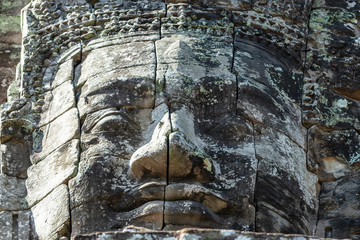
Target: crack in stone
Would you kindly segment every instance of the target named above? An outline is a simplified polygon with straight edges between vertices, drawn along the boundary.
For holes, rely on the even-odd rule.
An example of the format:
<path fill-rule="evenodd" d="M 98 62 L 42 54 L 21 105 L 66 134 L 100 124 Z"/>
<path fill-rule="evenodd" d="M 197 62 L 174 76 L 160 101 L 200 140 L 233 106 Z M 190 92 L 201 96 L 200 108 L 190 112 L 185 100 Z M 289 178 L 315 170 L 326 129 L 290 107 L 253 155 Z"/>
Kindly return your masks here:
<path fill-rule="evenodd" d="M 166 176 L 166 185 L 164 188 L 163 205 L 163 216 L 162 229 L 161 229 L 162 231 L 165 227 L 166 226 L 165 221 L 165 212 L 166 196 L 166 186 L 168 186 L 169 184 L 169 157 L 170 153 L 169 140 L 169 135 L 166 140 L 167 142 L 167 159 Z"/>
<path fill-rule="evenodd" d="M 314 0 L 311 0 L 310 8 L 308 16 L 307 29 L 307 31 L 305 35 L 305 51 L 303 63 L 303 87 L 304 83 L 305 75 L 307 71 L 306 64 L 307 66 L 307 59 L 308 51 L 311 49 L 308 49 L 309 40 L 310 28 L 311 14 L 314 9 L 313 7 L 314 3 Z M 320 209 L 319 211 L 320 205 L 320 199 L 322 188 L 322 184 L 318 181 L 319 186 L 320 184 L 320 189 L 317 198 L 318 203 L 318 207 L 316 215 L 316 225 L 314 229 L 315 232 L 312 234 L 315 234 L 320 218 Z M 306 167 L 309 172 L 312 172 L 308 170 L 309 155 L 309 132 L 310 126 L 307 130 L 306 135 Z M 304 120 L 303 101 L 303 97 L 302 97 L 301 98 L 300 102 L 301 112 L 301 119 Z M 302 96 L 305 94 L 304 93 L 304 87 L 302 89 Z"/>
<path fill-rule="evenodd" d="M 91 4 L 92 8 L 94 8 L 96 3 L 100 2 L 98 1 L 100 0 L 87 0 L 88 3 Z"/>
<path fill-rule="evenodd" d="M 154 95 L 153 104 L 153 108 L 154 110 L 156 106 L 157 90 L 157 84 L 156 86 L 157 78 L 157 71 L 158 65 L 157 56 L 156 41 L 154 41 L 154 47 L 155 61 L 154 78 Z M 161 25 L 161 22 L 160 23 Z"/>
<path fill-rule="evenodd" d="M 170 153 L 169 142 L 169 136 L 166 137 L 167 150 L 167 154 L 166 173 L 166 186 L 164 187 L 163 202 L 162 222 L 162 225 L 161 230 L 162 230 L 166 227 L 165 220 L 165 213 L 166 193 L 166 187 L 169 183 L 169 157 Z M 155 109 L 156 105 L 156 101 L 158 93 L 160 96 L 160 89 L 157 88 L 157 79 L 158 65 L 156 41 L 154 41 L 155 53 L 155 88 L 154 105 L 153 105 Z M 159 30 L 159 39 L 162 39 L 162 18 L 160 15 L 159 19 L 160 23 Z M 171 130 L 172 130 L 171 119 L 170 110 L 170 106 L 168 106 L 169 119 L 170 123 Z M 165 18 L 167 15 L 167 5 L 165 1 Z"/>
<path fill-rule="evenodd" d="M 19 238 L 19 217 L 17 213 L 13 213 L 15 214 L 12 214 L 12 239 L 14 240 L 18 240 Z"/>
<path fill-rule="evenodd" d="M 232 22 L 234 25 L 233 30 L 233 34 L 232 36 L 233 40 L 232 45 L 233 43 L 233 53 L 231 67 L 231 72 L 235 75 L 236 79 L 236 101 L 235 105 L 237 105 L 239 90 L 238 84 L 239 84 L 238 76 L 234 73 L 235 61 L 236 48 L 235 45 L 236 34 L 235 30 L 234 15 L 232 11 Z"/>
<path fill-rule="evenodd" d="M 68 194 L 69 203 L 71 203 L 70 189 L 69 185 L 69 181 L 74 178 L 75 178 L 78 172 L 79 163 L 80 163 L 82 149 L 81 146 L 81 136 L 82 132 L 81 131 L 82 127 L 82 123 L 80 117 L 80 112 L 78 106 L 78 102 L 76 98 L 76 89 L 74 83 L 76 72 L 76 68 L 80 65 L 82 64 L 83 58 L 83 42 L 81 39 L 80 44 L 80 58 L 78 62 L 74 64 L 73 75 L 72 83 L 73 85 L 75 97 L 75 107 L 77 110 L 78 115 L 79 131 L 79 144 L 78 148 L 79 148 L 77 159 L 77 164 L 76 173 L 73 178 L 68 179 L 65 183 L 67 188 Z M 71 204 L 68 205 L 69 217 L 69 226 L 68 230 L 70 236 L 72 233 L 72 219 Z"/>
<path fill-rule="evenodd" d="M 255 232 L 256 230 L 257 223 L 256 219 L 256 215 L 258 211 L 258 205 L 256 201 L 255 200 L 255 196 L 256 188 L 258 180 L 258 173 L 259 159 L 257 157 L 256 148 L 255 131 L 255 124 L 253 123 L 251 123 L 253 131 L 252 130 L 253 136 L 253 144 L 255 157 L 256 163 L 256 169 L 255 178 L 254 191 L 253 198 L 252 200 L 255 206 L 254 226 L 254 228 Z"/>
<path fill-rule="evenodd" d="M 303 63 L 303 69 L 302 84 L 303 84 L 301 96 L 302 96 L 300 99 L 301 117 L 302 121 L 304 120 L 303 103 L 304 89 L 304 85 L 305 75 L 307 70 L 306 67 L 307 59 L 307 55 L 309 50 L 308 47 L 309 35 L 310 29 L 310 25 L 311 13 L 313 9 L 314 0 L 311 0 L 311 4 L 310 9 L 308 14 L 308 18 L 307 27 L 305 35 L 305 51 Z"/>
<path fill-rule="evenodd" d="M 165 218 L 166 194 L 166 188 L 170 183 L 169 173 L 170 155 L 170 144 L 169 137 L 168 135 L 166 140 L 167 142 L 167 157 L 166 174 L 166 185 L 164 188 L 164 192 L 163 209 L 163 223 L 162 230 L 166 227 Z M 170 130 L 171 134 L 173 132 L 173 128 L 171 118 L 171 110 L 169 105 L 168 107 L 169 118 L 170 126 Z"/>
<path fill-rule="evenodd" d="M 71 211 L 70 204 L 68 204 L 69 217 L 68 232 L 69 236 L 69 238 L 72 232 L 72 216 Z M 66 186 L 68 194 L 68 198 L 69 202 L 71 201 L 70 194 L 70 190 L 67 182 Z"/>

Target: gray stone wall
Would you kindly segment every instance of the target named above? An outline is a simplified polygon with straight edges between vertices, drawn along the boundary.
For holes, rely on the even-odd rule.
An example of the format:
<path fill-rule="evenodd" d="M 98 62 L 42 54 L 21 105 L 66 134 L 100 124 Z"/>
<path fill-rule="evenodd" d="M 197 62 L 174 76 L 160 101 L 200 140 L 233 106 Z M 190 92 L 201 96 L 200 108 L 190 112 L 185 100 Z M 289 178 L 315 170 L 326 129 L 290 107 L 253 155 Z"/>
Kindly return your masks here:
<path fill-rule="evenodd" d="M 122 1 L 100 0 L 48 1 L 36 0 L 24 12 L 23 52 L 19 78 L 13 83 L 8 96 L 10 101 L 1 107 L 0 239 L 22 238 L 57 239 L 64 236 L 79 239 L 101 239 L 103 234 L 83 234 L 123 227 L 133 223 L 147 227 L 160 229 L 177 221 L 185 205 L 180 200 L 178 207 L 168 203 L 186 197 L 186 190 L 199 191 L 204 197 L 192 196 L 201 208 L 228 216 L 221 226 L 256 231 L 312 234 L 323 237 L 360 239 L 359 189 L 360 129 L 359 77 L 360 61 L 360 5 L 357 1 L 307 0 L 197 1 Z M 196 235 L 235 238 L 230 230 L 222 232 L 207 232 L 184 233 L 183 238 Z M 195 221 L 190 213 L 187 219 L 195 225 L 217 227 L 220 221 Z M 135 181 L 152 174 L 160 178 L 160 182 L 140 185 Z M 109 237 L 132 237 L 128 233 L 112 232 Z M 170 185 L 183 177 L 185 171 L 188 182 Z M 248 239 L 253 237 L 235 232 L 236 238 Z M 152 165 L 145 163 L 155 155 L 157 163 Z M 196 188 L 188 183 L 196 180 L 201 187 Z M 112 117 L 111 125 L 103 124 L 108 116 Z M 162 201 L 146 205 L 150 199 Z M 170 238 L 174 233 L 158 233 Z M 272 238 L 271 234 L 257 236 L 261 238 Z M 217 220 L 212 213 L 203 214 Z M 3 53 L 11 60 L 11 53 Z M 217 190 L 218 195 L 206 188 Z M 205 118 L 211 111 L 211 119 Z"/>

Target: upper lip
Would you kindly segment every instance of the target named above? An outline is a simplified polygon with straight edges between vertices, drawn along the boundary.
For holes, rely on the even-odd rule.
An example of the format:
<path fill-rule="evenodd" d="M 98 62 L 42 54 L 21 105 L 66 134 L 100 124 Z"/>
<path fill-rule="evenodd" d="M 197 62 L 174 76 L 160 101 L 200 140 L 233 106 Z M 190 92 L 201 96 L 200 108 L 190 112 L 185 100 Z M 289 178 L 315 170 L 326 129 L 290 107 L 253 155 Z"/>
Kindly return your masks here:
<path fill-rule="evenodd" d="M 121 212 L 136 208 L 151 201 L 161 200 L 167 202 L 183 200 L 187 200 L 197 202 L 203 205 L 213 212 L 218 213 L 227 208 L 229 203 L 219 195 L 204 187 L 200 185 L 191 184 L 183 183 L 172 183 L 168 185 L 164 182 L 149 182 L 138 187 L 124 194 L 121 198 L 114 201 L 111 204 L 114 209 Z"/>
<path fill-rule="evenodd" d="M 177 183 L 171 184 L 166 186 L 165 191 L 165 201 L 189 200 L 193 201 L 198 202 L 205 206 L 213 212 L 217 213 L 227 208 L 228 204 L 222 197 L 216 194 L 204 187 L 200 185 L 187 184 L 183 183 Z"/>

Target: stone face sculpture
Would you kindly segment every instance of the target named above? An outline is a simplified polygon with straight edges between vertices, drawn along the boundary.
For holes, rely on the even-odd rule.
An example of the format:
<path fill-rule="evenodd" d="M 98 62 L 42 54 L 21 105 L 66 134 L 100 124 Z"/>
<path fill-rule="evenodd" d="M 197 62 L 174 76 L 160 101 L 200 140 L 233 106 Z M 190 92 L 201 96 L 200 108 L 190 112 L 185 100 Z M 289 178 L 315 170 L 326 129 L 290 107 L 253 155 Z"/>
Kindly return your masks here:
<path fill-rule="evenodd" d="M 65 236 L 124 229 L 131 225 L 157 230 L 175 230 L 187 227 L 232 229 L 251 231 L 294 233 L 332 237 L 359 237 L 358 186 L 358 114 L 357 89 L 330 82 L 336 80 L 336 57 L 349 56 L 349 61 L 358 62 L 356 43 L 359 39 L 354 25 L 359 17 L 359 5 L 355 3 L 343 8 L 343 19 L 337 19 L 323 3 L 298 0 L 281 3 L 274 1 L 108 1 L 36 1 L 30 3 L 23 11 L 23 51 L 20 74 L 9 91 L 9 104 L 3 106 L 1 127 L 2 177 L 1 184 L 13 186 L 10 194 L 3 194 L 1 208 L 0 220 L 13 222 L 4 232 L 8 236 L 30 236 L 27 238 L 54 239 Z M 345 49 L 328 58 L 323 46 L 331 34 L 322 28 L 341 23 L 354 31 Z M 356 85 L 357 73 L 349 66 L 355 77 L 345 79 Z M 320 16 L 329 16 L 328 23 L 319 23 Z M 315 41 L 322 38 L 324 43 Z"/>
<path fill-rule="evenodd" d="M 306 170 L 305 141 L 306 131 L 301 125 L 301 110 L 285 93 L 281 93 L 268 71 L 277 68 L 281 74 L 277 80 L 281 82 L 292 80 L 292 71 L 268 52 L 247 42 L 236 43 L 239 49 L 235 51 L 234 70 L 241 72 L 242 79 L 237 82 L 236 75 L 231 72 L 232 67 L 233 43 L 230 38 L 195 33 L 187 35 L 174 33 L 156 41 L 132 38 L 123 43 L 101 41 L 102 47 L 94 45 L 88 53 L 84 48 L 86 56 L 79 67 L 78 78 L 79 90 L 77 104 L 81 122 L 81 152 L 78 175 L 69 182 L 70 196 L 73 207 L 73 231 L 80 233 L 121 228 L 130 224 L 156 229 L 175 229 L 187 226 L 233 228 L 247 230 L 255 230 L 256 211 L 253 205 L 254 191 L 260 191 L 265 205 L 267 192 L 276 190 L 266 183 L 256 189 L 256 172 L 261 169 L 265 179 L 279 178 L 275 171 L 294 185 L 288 201 L 305 207 L 299 215 L 313 220 L 317 212 L 316 189 L 317 177 Z M 313 227 L 300 219 L 291 226 L 273 225 L 277 231 L 295 231 L 311 233 Z M 263 74 L 261 83 L 250 77 L 254 71 Z M 267 160 L 258 161 L 255 151 L 258 147 L 258 154 Z M 264 215 L 264 229 L 269 219 Z M 299 211 L 292 207 L 287 207 L 287 211 Z"/>

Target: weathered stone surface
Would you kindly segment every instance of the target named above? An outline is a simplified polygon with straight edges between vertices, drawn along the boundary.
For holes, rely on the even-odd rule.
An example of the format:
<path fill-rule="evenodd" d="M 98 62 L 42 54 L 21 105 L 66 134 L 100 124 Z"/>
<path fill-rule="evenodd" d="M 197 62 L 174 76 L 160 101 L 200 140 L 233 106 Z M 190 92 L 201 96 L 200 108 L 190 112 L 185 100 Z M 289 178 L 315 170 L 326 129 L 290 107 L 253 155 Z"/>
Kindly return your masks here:
<path fill-rule="evenodd" d="M 10 120 L 2 121 L 0 125 L 1 125 L 1 132 L 0 136 L 1 142 L 1 153 L 0 158 L 1 172 L 10 176 L 22 178 L 26 178 L 27 176 L 26 169 L 31 165 L 30 158 L 30 154 L 32 147 L 32 141 L 31 134 L 36 127 L 30 122 L 26 120 L 20 119 L 12 119 Z"/>
<path fill-rule="evenodd" d="M 360 235 L 360 212 L 359 189 L 360 177 L 347 177 L 336 181 L 323 183 L 321 188 L 319 212 L 319 220 L 316 231 L 316 236 L 321 236 L 337 238 L 345 238 L 350 235 L 353 239 L 357 239 Z"/>
<path fill-rule="evenodd" d="M 164 114 L 157 126 L 155 128 L 150 141 L 146 144 L 142 146 L 133 153 L 130 160 L 130 166 L 132 175 L 137 179 L 141 179 L 145 177 L 150 171 L 150 174 L 156 176 L 163 181 L 166 181 L 167 177 L 168 153 L 168 136 L 171 131 L 171 126 L 170 117 L 168 113 L 168 109 L 162 105 L 159 111 Z M 155 155 L 156 161 L 153 160 Z"/>
<path fill-rule="evenodd" d="M 81 118 L 86 114 L 109 107 L 118 107 L 131 106 L 143 108 L 148 108 L 153 107 L 155 87 L 154 85 L 155 71 L 155 50 L 154 43 L 149 41 L 142 41 L 117 45 L 96 49 L 89 53 L 81 65 L 80 76 L 76 83 L 76 87 L 82 86 L 78 104 Z"/>
<path fill-rule="evenodd" d="M 327 7 L 340 8 L 352 10 L 356 10 L 360 8 L 360 4 L 357 2 L 352 0 L 348 1 L 338 2 L 340 1 L 328 0 L 316 0 L 315 2 L 314 0 L 313 7 L 316 8 L 325 8 Z"/>
<path fill-rule="evenodd" d="M 79 169 L 78 174 L 74 179 L 70 180 L 69 186 L 71 195 L 71 203 L 73 208 L 85 202 L 96 201 L 103 199 L 108 199 L 111 201 L 110 197 L 118 196 L 122 196 L 126 190 L 132 189 L 131 182 L 126 177 L 126 173 L 128 169 L 128 161 L 115 156 L 95 156 L 90 158 L 81 160 L 79 164 Z"/>
<path fill-rule="evenodd" d="M 105 210 L 108 210 L 108 206 L 106 203 L 97 201 L 99 202 L 94 202 L 86 203 L 80 206 L 75 207 L 71 211 L 71 218 L 72 234 L 76 235 L 77 234 L 87 233 L 91 232 L 102 231 L 102 229 L 109 229 L 110 226 L 115 225 L 111 218 L 107 215 Z M 93 216 L 97 216 L 96 218 Z"/>
<path fill-rule="evenodd" d="M 30 158 L 30 151 L 31 147 L 27 141 L 23 139 L 13 139 L 8 142 L 1 144 L 1 159 L 0 157 L 1 165 L 1 172 L 13 177 L 26 178 L 27 176 L 26 169 L 31 165 Z"/>
<path fill-rule="evenodd" d="M 146 42 L 142 41 L 135 41 L 129 43 L 119 44 L 102 47 L 98 47 L 87 54 L 86 58 L 87 59 L 83 61 L 81 69 L 82 73 L 80 78 L 77 84 L 81 86 L 83 85 L 85 81 L 89 80 L 102 73 L 109 72 L 121 68 L 126 68 L 144 65 L 151 65 L 155 63 L 154 43 L 150 41 Z M 89 46 L 93 45 L 90 41 Z M 98 65 L 103 67 L 94 67 Z"/>
<path fill-rule="evenodd" d="M 346 97 L 341 96 L 326 88 L 319 87 L 318 91 L 320 92 L 321 97 L 318 99 L 316 108 L 319 112 L 318 116 L 321 121 L 322 125 L 330 129 L 340 129 L 346 130 L 352 128 L 359 129 L 360 123 L 359 121 L 360 117 L 360 105 L 358 101 L 355 101 Z"/>
<path fill-rule="evenodd" d="M 271 231 L 287 233 L 302 233 L 313 234 L 316 222 L 316 215 L 318 210 L 317 195 L 318 197 L 317 180 L 316 175 L 307 171 L 306 166 L 306 155 L 304 150 L 296 144 L 289 138 L 281 133 L 271 128 L 257 127 L 257 134 L 255 140 L 256 155 L 259 160 L 258 171 L 255 193 L 255 200 L 257 204 L 257 231 L 263 231 L 267 232 Z M 270 139 L 277 139 L 279 140 L 275 143 Z"/>
<path fill-rule="evenodd" d="M 129 229 L 130 224 L 139 229 L 175 230 L 190 227 L 224 228 L 220 231 L 195 230 L 175 233 L 165 232 L 159 233 L 180 239 L 197 238 L 213 239 L 284 238 L 284 236 L 252 235 L 225 229 L 310 234 L 325 236 L 359 238 L 358 198 L 359 88 L 359 4 L 354 1 L 315 0 L 189 1 L 162 0 L 134 1 L 99 0 L 49 1 L 37 0 L 30 3 L 22 12 L 23 36 L 22 59 L 17 71 L 17 77 L 9 92 L 9 102 L 2 107 L 1 117 L 2 173 L 25 179 L 30 155 L 32 165 L 27 182 L 28 200 L 33 210 L 36 229 L 40 239 L 52 239 L 112 230 Z M 156 235 L 128 235 L 119 232 L 108 235 L 92 234 L 88 238 L 156 238 Z M 2 198 L 11 200 L 8 205 L 19 203 L 13 191 Z M 8 68 L 9 52 L 1 64 L 0 68 Z M 16 213 L 11 212 L 12 225 L 16 226 Z"/>
<path fill-rule="evenodd" d="M 73 235 L 91 232 L 102 231 L 105 229 L 119 229 L 123 226 L 135 224 L 143 226 L 152 229 L 161 230 L 163 226 L 163 201 L 152 201 L 145 204 L 144 205 L 127 212 L 120 212 L 115 211 L 106 203 L 100 201 L 94 202 L 87 203 L 73 209 L 71 213 L 72 219 L 72 233 Z"/>
<path fill-rule="evenodd" d="M 0 95 L 1 103 L 3 103 L 7 101 L 7 92 L 6 90 L 7 88 L 15 78 L 15 73 L 16 73 L 15 69 L 16 63 L 13 63 L 13 66 L 9 67 L 0 67 L 1 89 L 1 93 Z M 1 58 L 2 56 L 4 54 L 0 54 Z M 19 53 L 19 49 L 15 49 L 18 51 Z M 15 56 L 18 58 L 19 60 L 19 56 Z"/>
<path fill-rule="evenodd" d="M 12 239 L 12 216 L 11 212 L 2 212 L 4 211 L 0 212 L 0 237 L 3 239 Z"/>
<path fill-rule="evenodd" d="M 40 128 L 33 133 L 34 145 L 34 152 L 31 157 L 31 161 L 35 164 L 45 158 L 49 154 L 59 147 L 71 140 L 80 138 L 78 110 L 77 108 L 73 108 L 63 114 L 52 122 Z"/>
<path fill-rule="evenodd" d="M 359 88 L 359 74 L 358 66 L 360 62 L 358 44 L 359 34 L 356 25 L 359 17 L 358 4 L 354 1 L 345 1 L 338 3 L 335 1 L 315 1 L 314 6 L 320 6 L 312 10 L 310 18 L 308 47 L 310 51 L 306 59 L 306 67 L 308 70 L 308 82 L 311 87 L 306 90 L 307 99 L 304 105 L 305 119 L 309 124 L 313 124 L 319 121 L 328 127 L 334 127 L 338 128 L 348 124 L 355 124 L 358 120 L 358 110 L 354 111 L 354 108 L 358 108 L 358 102 L 351 99 L 359 100 L 358 94 Z M 344 106 L 348 103 L 349 109 Z"/>
<path fill-rule="evenodd" d="M 235 112 L 236 86 L 236 80 L 235 75 L 231 72 L 233 49 L 233 45 L 231 39 L 223 38 L 209 38 L 200 39 L 197 37 L 193 37 L 173 34 L 174 36 L 164 38 L 156 42 L 157 60 L 157 69 L 156 80 L 159 93 L 163 91 L 169 95 L 171 101 L 179 101 L 197 109 L 199 116 L 205 117 L 210 114 L 223 114 L 231 111 Z M 222 105 L 222 108 L 217 106 Z"/>
<path fill-rule="evenodd" d="M 309 29 L 308 53 L 306 59 L 306 79 L 304 87 L 303 108 L 304 123 L 307 127 L 319 125 L 310 129 L 309 134 L 309 145 L 308 162 L 309 170 L 315 172 L 323 183 L 320 196 L 319 221 L 317 225 L 316 234 L 320 236 L 342 238 L 349 236 L 354 239 L 359 238 L 359 225 L 356 207 L 359 200 L 352 200 L 356 194 L 351 192 L 358 190 L 357 182 L 358 156 L 358 138 L 359 114 L 359 72 L 358 67 L 360 62 L 358 45 L 359 39 L 358 25 L 359 13 L 359 3 L 355 1 L 344 1 L 340 2 L 329 0 L 324 1 L 315 1 L 313 9 L 310 16 Z"/>
<path fill-rule="evenodd" d="M 355 170 L 359 164 L 360 159 L 359 141 L 360 141 L 358 133 L 354 130 L 349 130 L 325 132 L 317 127 L 310 128 L 308 143 L 309 141 L 308 164 L 309 168 L 318 175 L 320 181 L 325 182 L 332 181 L 349 175 L 356 174 Z"/>
<path fill-rule="evenodd" d="M 1 121 L 1 143 L 5 143 L 10 140 L 16 138 L 24 139 L 28 140 L 28 135 L 32 133 L 35 129 L 35 125 L 31 122 L 27 120 L 21 119 L 8 119 L 10 120 L 5 120 Z"/>
<path fill-rule="evenodd" d="M 151 138 L 152 136 L 148 128 L 154 129 L 159 124 L 158 119 L 153 126 L 149 124 L 151 121 L 151 110 L 145 109 L 132 110 L 111 108 L 87 115 L 82 128 L 82 133 L 81 140 L 82 150 L 78 173 L 76 177 L 70 181 L 69 186 L 71 194 L 71 201 L 73 207 L 85 202 L 98 199 L 108 198 L 112 196 L 120 196 L 125 192 L 131 189 L 136 183 L 131 183 L 131 179 L 127 175 L 129 168 L 129 162 L 130 158 L 142 142 L 144 136 L 148 135 L 147 138 Z M 143 126 L 141 129 L 136 126 Z"/>
<path fill-rule="evenodd" d="M 15 236 L 12 237 L 16 239 L 16 234 L 18 237 L 18 239 L 37 239 L 37 235 L 35 230 L 34 227 L 34 221 L 32 212 L 29 210 L 25 211 L 17 212 L 13 212 L 13 232 Z"/>
<path fill-rule="evenodd" d="M 10 177 L 4 174 L 0 174 L 0 211 L 22 210 L 26 208 L 28 206 L 25 200 L 26 193 L 25 180 L 16 178 L 14 177 Z"/>
<path fill-rule="evenodd" d="M 77 167 L 79 155 L 79 140 L 73 140 L 66 144 L 65 144 L 49 155 L 42 161 L 35 165 L 31 166 L 28 170 L 28 177 L 26 181 L 27 190 L 28 194 L 26 198 L 29 205 L 32 206 L 36 203 L 42 199 L 47 195 L 54 189 L 61 184 L 67 183 L 68 180 L 74 177 L 77 171 Z M 37 187 L 41 184 L 41 188 Z"/>
<path fill-rule="evenodd" d="M 86 114 L 99 110 L 115 106 L 121 107 L 132 106 L 142 108 L 151 108 L 154 103 L 154 66 L 145 65 L 131 68 L 119 69 L 109 72 L 104 76 L 99 79 L 93 79 L 83 86 L 78 105 L 81 118 Z M 129 88 L 118 88 L 122 84 L 126 84 Z M 106 84 L 101 84 L 101 81 L 105 80 L 106 77 Z"/>
<path fill-rule="evenodd" d="M 69 81 L 73 81 L 74 75 L 74 66 L 75 64 L 74 59 L 70 59 L 60 65 L 58 70 L 56 73 L 55 77 L 52 79 L 51 78 L 50 84 L 52 88 L 55 88 L 65 82 Z"/>
<path fill-rule="evenodd" d="M 33 228 L 33 220 L 32 216 L 31 211 L 26 211 L 0 211 L 0 230 L 1 228 L 0 235 L 1 239 L 7 240 L 16 239 L 37 239 L 36 233 Z"/>
<path fill-rule="evenodd" d="M 52 121 L 59 116 L 72 108 L 74 108 L 76 103 L 74 89 L 73 85 L 71 81 L 66 81 L 53 90 L 45 93 L 44 100 L 45 104 L 42 107 L 42 111 L 41 118 L 38 125 L 42 126 L 45 125 Z"/>
<path fill-rule="evenodd" d="M 302 239 L 306 240 L 308 239 L 319 240 L 324 238 L 301 235 L 289 235 L 274 233 L 258 233 L 244 232 L 222 229 L 224 230 L 196 229 L 192 229 L 190 228 L 177 231 L 169 232 L 155 232 L 148 229 L 138 228 L 131 228 L 131 227 L 123 231 L 115 231 L 103 232 L 85 235 L 78 235 L 73 237 L 72 240 L 89 240 L 112 239 L 126 239 L 153 240 L 157 239 L 168 240 L 186 240 L 190 239 L 207 240 L 238 240 L 242 239 L 253 240 L 263 240 L 272 239 L 276 240 L 285 239 L 291 240 Z"/>
<path fill-rule="evenodd" d="M 57 239 L 62 236 L 68 235 L 70 228 L 69 196 L 69 195 L 67 186 L 63 184 L 58 187 L 52 191 L 49 195 L 33 207 L 31 209 L 34 217 L 35 229 L 37 233 L 40 240 L 51 239 Z"/>
<path fill-rule="evenodd" d="M 44 88 L 47 90 L 51 90 L 57 87 L 63 83 L 69 81 L 73 82 L 74 74 L 74 59 L 70 59 L 60 64 L 59 65 L 57 69 L 57 65 L 51 65 L 46 68 L 44 72 L 43 83 Z"/>
<path fill-rule="evenodd" d="M 237 49 L 235 53 L 234 71 L 236 71 L 238 79 L 238 89 L 237 108 L 238 114 L 242 115 L 254 122 L 261 123 L 277 129 L 285 134 L 302 147 L 305 148 L 306 142 L 306 134 L 305 130 L 301 125 L 301 111 L 299 107 L 296 103 L 299 103 L 301 94 L 301 75 L 292 72 L 281 60 L 274 57 L 260 48 L 240 42 L 236 44 Z"/>

